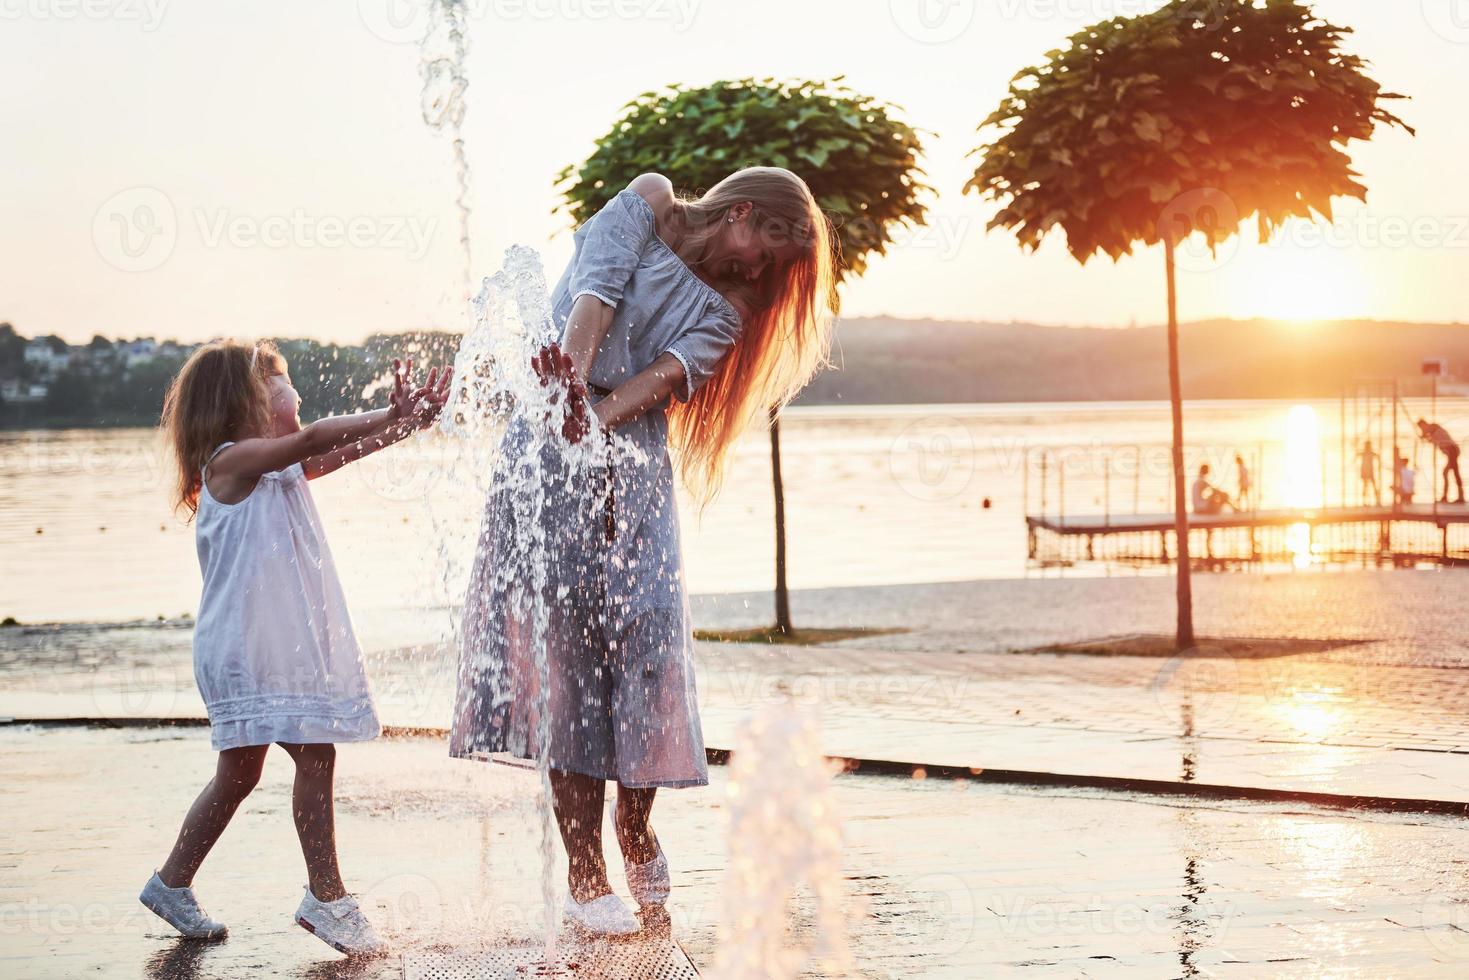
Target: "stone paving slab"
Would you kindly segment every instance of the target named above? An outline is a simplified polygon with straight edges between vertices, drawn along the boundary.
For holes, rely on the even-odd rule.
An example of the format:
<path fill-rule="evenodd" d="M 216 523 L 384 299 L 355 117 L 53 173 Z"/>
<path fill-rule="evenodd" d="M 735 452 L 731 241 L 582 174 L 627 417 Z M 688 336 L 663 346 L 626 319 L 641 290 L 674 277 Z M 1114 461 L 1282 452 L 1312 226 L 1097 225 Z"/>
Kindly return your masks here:
<path fill-rule="evenodd" d="M 1249 804 L 1192 805 L 1146 796 L 1009 789 L 970 783 L 841 776 L 834 784 L 844 843 L 843 891 L 851 977 L 1463 977 L 1469 969 L 1469 821 Z M 130 977 L 227 980 L 238 977 L 381 978 L 402 976 L 401 959 L 353 965 L 290 923 L 303 876 L 289 813 L 290 766 L 283 753 L 272 753 L 264 779 L 201 872 L 197 885 L 206 906 L 233 928 L 227 942 L 205 946 L 176 939 L 136 903 L 135 894 L 170 842 L 183 809 L 213 768 L 206 734 L 200 729 L 11 728 L 0 729 L 0 782 L 6 793 L 6 832 L 0 839 L 0 975 L 31 978 Z M 441 740 L 407 737 L 345 747 L 339 752 L 339 833 L 346 877 L 399 953 L 534 940 L 541 924 L 536 782 L 528 772 L 449 760 Z M 708 976 L 715 959 L 726 854 L 728 770 L 715 768 L 710 788 L 661 794 L 654 821 L 676 870 L 670 929 Z M 798 894 L 788 909 L 797 942 L 811 933 L 810 898 Z"/>

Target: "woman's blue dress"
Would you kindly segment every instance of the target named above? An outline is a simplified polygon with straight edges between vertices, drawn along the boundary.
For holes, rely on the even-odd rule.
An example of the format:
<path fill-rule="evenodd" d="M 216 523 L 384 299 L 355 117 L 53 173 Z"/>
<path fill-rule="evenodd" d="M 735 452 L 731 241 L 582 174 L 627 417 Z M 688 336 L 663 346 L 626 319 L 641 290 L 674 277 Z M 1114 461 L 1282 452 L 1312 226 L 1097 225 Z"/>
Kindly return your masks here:
<path fill-rule="evenodd" d="M 533 440 L 524 422 L 510 425 L 499 462 L 504 478 L 493 480 L 462 621 L 459 676 L 450 748 L 456 758 L 501 753 L 536 758 L 538 676 L 532 619 L 524 599 L 529 578 L 546 575 L 537 592 L 548 609 L 549 754 L 552 767 L 636 787 L 681 787 L 707 784 L 707 768 L 695 689 L 692 633 L 683 572 L 664 403 L 617 429 L 640 450 L 643 460 L 618 460 L 613 467 L 614 534 L 610 538 L 598 489 L 562 457 L 557 440 Z M 740 319 L 733 306 L 692 272 L 656 234 L 653 208 L 636 192 L 625 190 L 574 233 L 575 255 L 551 294 L 554 325 L 563 332 L 574 302 L 591 293 L 614 309 L 614 318 L 588 376 L 591 386 L 612 390 L 669 352 L 682 362 L 688 384 L 674 396 L 685 401 L 708 379 L 739 334 Z M 543 499 L 529 502 L 518 474 L 535 479 Z M 526 554 L 541 554 L 537 567 L 527 566 Z"/>

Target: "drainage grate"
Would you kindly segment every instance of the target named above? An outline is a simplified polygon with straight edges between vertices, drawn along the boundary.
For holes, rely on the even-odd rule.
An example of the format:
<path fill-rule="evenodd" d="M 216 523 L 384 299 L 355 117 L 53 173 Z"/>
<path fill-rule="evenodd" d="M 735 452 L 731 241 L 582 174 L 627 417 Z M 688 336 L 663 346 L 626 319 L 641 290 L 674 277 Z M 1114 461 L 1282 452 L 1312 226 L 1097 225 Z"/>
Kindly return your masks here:
<path fill-rule="evenodd" d="M 537 977 L 577 980 L 695 980 L 699 973 L 685 952 L 675 943 L 665 939 L 650 942 L 600 943 L 570 948 L 561 953 L 561 961 L 548 970 L 541 946 L 511 946 L 480 950 L 429 951 L 409 953 L 404 958 L 404 980 L 526 980 Z"/>

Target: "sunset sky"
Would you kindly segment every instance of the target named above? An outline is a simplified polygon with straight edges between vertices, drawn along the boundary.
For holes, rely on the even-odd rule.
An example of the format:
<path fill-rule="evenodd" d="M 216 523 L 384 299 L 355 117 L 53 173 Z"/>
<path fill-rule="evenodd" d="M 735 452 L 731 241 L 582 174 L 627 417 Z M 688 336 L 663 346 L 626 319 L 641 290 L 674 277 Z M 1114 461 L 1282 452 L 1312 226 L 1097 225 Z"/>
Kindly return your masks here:
<path fill-rule="evenodd" d="M 0 75 L 7 93 L 0 116 L 7 142 L 0 316 L 25 334 L 179 337 L 294 335 L 353 341 L 371 332 L 462 325 L 457 234 L 449 144 L 420 121 L 415 6 L 400 0 L 172 3 L 160 0 L 0 0 Z M 993 207 L 959 191 L 972 171 L 976 124 L 997 104 L 1011 76 L 1090 21 L 1158 6 L 1131 0 L 473 0 L 467 142 L 473 173 L 474 274 L 491 274 L 506 246 L 524 242 L 542 250 L 553 279 L 569 254 L 568 218 L 555 213 L 554 173 L 587 155 L 625 101 L 657 85 L 745 76 L 847 78 L 847 85 L 901 105 L 905 120 L 926 130 L 928 182 L 938 189 L 928 229 L 910 234 L 845 294 L 847 314 L 1120 326 L 1158 321 L 1164 310 L 1160 253 L 1076 266 L 1058 240 L 1027 256 L 1007 234 L 982 231 Z M 1367 205 L 1343 205 L 1333 229 L 1295 228 L 1263 247 L 1249 234 L 1215 261 L 1185 255 L 1180 290 L 1183 317 L 1361 317 L 1431 321 L 1469 320 L 1469 128 L 1462 98 L 1469 89 L 1469 4 L 1459 0 L 1321 0 L 1318 12 L 1357 31 L 1352 43 L 1385 87 L 1414 97 L 1394 106 L 1420 133 L 1385 132 L 1353 153 L 1371 193 Z M 142 247 L 136 235 L 143 226 L 162 231 Z"/>

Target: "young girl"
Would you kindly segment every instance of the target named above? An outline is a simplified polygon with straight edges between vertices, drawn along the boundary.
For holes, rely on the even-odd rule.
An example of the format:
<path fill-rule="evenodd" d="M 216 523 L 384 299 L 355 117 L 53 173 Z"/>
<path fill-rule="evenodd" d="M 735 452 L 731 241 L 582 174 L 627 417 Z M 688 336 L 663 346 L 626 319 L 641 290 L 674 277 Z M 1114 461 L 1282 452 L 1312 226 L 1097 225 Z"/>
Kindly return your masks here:
<path fill-rule="evenodd" d="M 731 174 L 696 200 L 678 199 L 668 179 L 652 173 L 637 178 L 576 232 L 574 257 L 550 298 L 561 340 L 535 360 L 545 383 L 564 386 L 562 436 L 572 442 L 590 432 L 589 412 L 602 430 L 615 428 L 638 448 L 643 460 L 616 460 L 607 516 L 588 511 L 588 484 L 560 460 L 556 442 L 535 461 L 529 418 L 509 425 L 499 464 L 507 474 L 539 471 L 545 505 L 537 528 L 525 528 L 523 500 L 510 479 L 492 483 L 461 628 L 461 660 L 450 750 L 457 757 L 481 758 L 502 751 L 527 759 L 539 754 L 539 703 L 547 704 L 552 799 L 569 863 L 566 917 L 593 934 L 628 934 L 640 924 L 610 886 L 601 844 L 605 783 L 617 782 L 615 829 L 631 895 L 644 910 L 663 906 L 671 887 L 669 864 L 648 821 L 657 789 L 705 785 L 707 770 L 693 675 L 693 639 L 684 587 L 669 444 L 678 450 L 685 481 L 710 494 L 717 488 L 728 451 L 752 420 L 795 395 L 824 357 L 828 347 L 835 258 L 832 229 L 803 180 L 784 168 L 754 167 Z M 549 620 L 542 652 L 520 598 L 531 572 L 546 581 L 540 593 Z M 544 569 L 521 569 L 529 545 L 548 551 Z M 538 659 L 549 666 L 549 689 L 540 693 Z"/>
<path fill-rule="evenodd" d="M 162 419 L 178 464 L 177 502 L 194 515 L 203 589 L 194 637 L 195 676 L 209 713 L 213 748 L 219 752 L 216 774 L 188 811 L 173 850 L 139 895 L 142 903 L 187 937 L 218 939 L 228 931 L 200 906 L 190 886 L 199 867 L 259 778 L 270 743 L 280 744 L 296 763 L 292 809 L 310 881 L 295 916 L 298 924 L 348 955 L 376 953 L 383 947 L 340 878 L 335 844 L 333 802 L 334 743 L 374 739 L 380 729 L 341 588 L 306 481 L 323 476 L 432 424 L 447 399 L 448 377 L 431 370 L 426 386 L 410 390 L 411 364 L 394 363 L 393 386 L 387 409 L 300 425 L 299 400 L 282 357 L 273 345 L 223 342 L 203 346 L 189 359 L 169 389 Z"/>

